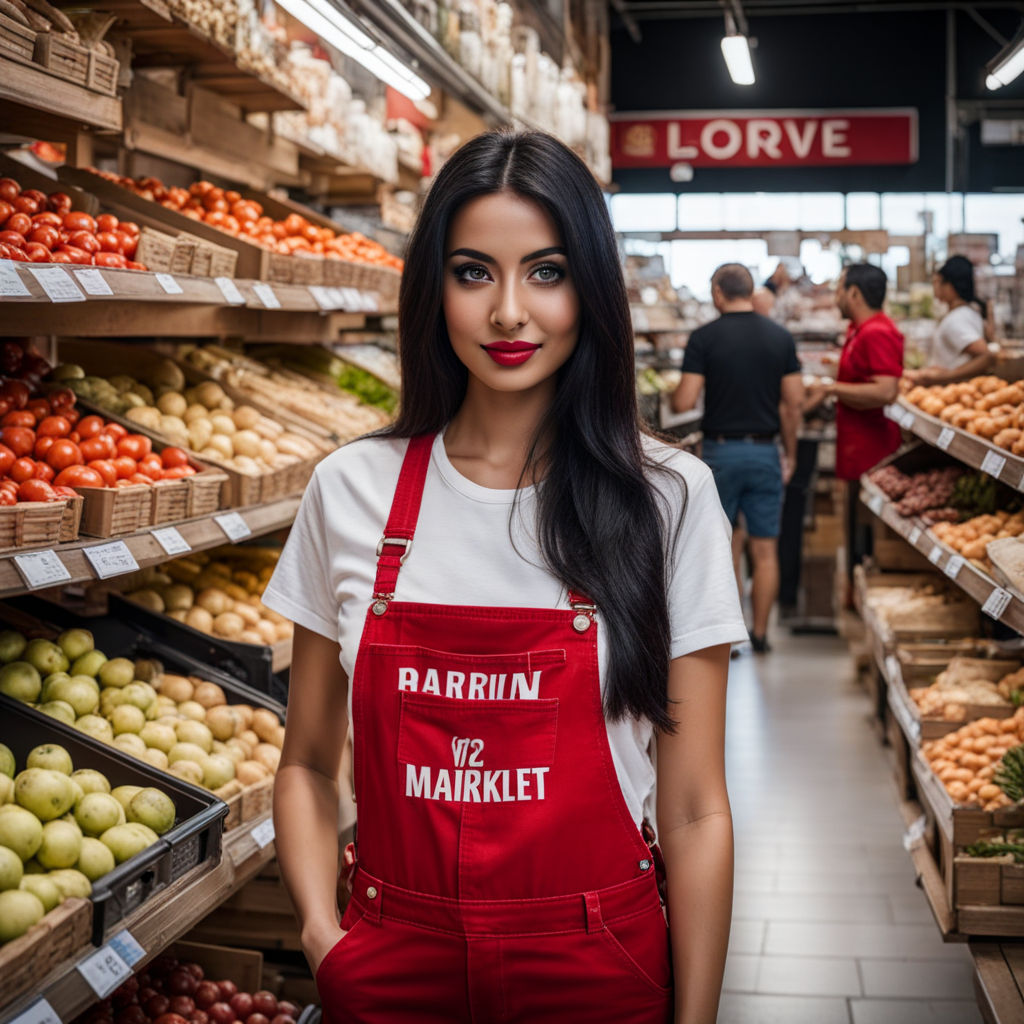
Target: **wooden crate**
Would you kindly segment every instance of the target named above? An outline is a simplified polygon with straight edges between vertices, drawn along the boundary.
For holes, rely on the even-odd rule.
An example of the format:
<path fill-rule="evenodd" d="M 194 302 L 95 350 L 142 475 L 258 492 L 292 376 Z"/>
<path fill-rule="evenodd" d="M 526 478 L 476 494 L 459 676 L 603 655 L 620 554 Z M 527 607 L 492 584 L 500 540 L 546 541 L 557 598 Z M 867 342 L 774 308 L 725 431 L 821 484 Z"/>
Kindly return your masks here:
<path fill-rule="evenodd" d="M 66 507 L 66 502 L 20 502 L 12 506 L 0 507 L 0 550 L 40 548 L 60 543 Z"/>
<path fill-rule="evenodd" d="M 186 518 L 212 514 L 221 507 L 221 496 L 228 481 L 227 474 L 218 470 L 205 469 L 193 476 L 185 478 L 188 489 L 188 497 Z"/>
<path fill-rule="evenodd" d="M 79 536 L 82 513 L 84 506 L 84 498 L 79 494 L 76 498 L 67 499 L 61 521 L 59 535 L 59 542 L 64 543 L 76 540 Z"/>
<path fill-rule="evenodd" d="M 28 62 L 32 62 L 34 58 L 36 37 L 37 33 L 30 28 L 4 15 L 0 15 L 0 55 L 7 57 L 13 57 Z"/>
<path fill-rule="evenodd" d="M 153 487 L 146 483 L 126 487 L 108 488 L 83 487 L 77 488 L 85 500 L 80 531 L 87 535 L 99 537 L 113 537 L 135 532 L 152 524 Z"/>
<path fill-rule="evenodd" d="M 40 922 L 19 938 L 0 946 L 0 1006 L 6 1005 L 19 996 L 36 988 L 41 980 L 58 966 L 86 950 L 91 944 L 92 922 L 92 902 L 86 899 L 69 898 L 45 915 Z"/>
<path fill-rule="evenodd" d="M 136 251 L 135 260 L 141 263 L 153 272 L 167 273 L 184 271 L 176 270 L 176 240 L 174 236 L 147 226 L 143 226 L 140 231 L 138 246 Z"/>
<path fill-rule="evenodd" d="M 263 986 L 263 956 L 259 951 L 192 941 L 187 937 L 174 943 L 165 951 L 167 955 L 183 960 L 197 963 L 204 968 L 205 978 L 213 980 L 229 979 L 235 982 L 239 991 L 251 993 L 261 990 Z"/>
<path fill-rule="evenodd" d="M 87 87 L 93 91 L 112 96 L 116 95 L 120 66 L 116 59 L 96 50 L 90 50 L 87 80 Z"/>
<path fill-rule="evenodd" d="M 152 501 L 149 525 L 156 526 L 188 518 L 190 490 L 186 478 L 174 480 L 162 480 L 154 482 L 152 486 Z"/>
<path fill-rule="evenodd" d="M 38 34 L 35 41 L 34 60 L 50 73 L 66 81 L 85 86 L 88 82 L 90 51 L 86 48 L 62 35 L 52 32 L 43 32 Z"/>

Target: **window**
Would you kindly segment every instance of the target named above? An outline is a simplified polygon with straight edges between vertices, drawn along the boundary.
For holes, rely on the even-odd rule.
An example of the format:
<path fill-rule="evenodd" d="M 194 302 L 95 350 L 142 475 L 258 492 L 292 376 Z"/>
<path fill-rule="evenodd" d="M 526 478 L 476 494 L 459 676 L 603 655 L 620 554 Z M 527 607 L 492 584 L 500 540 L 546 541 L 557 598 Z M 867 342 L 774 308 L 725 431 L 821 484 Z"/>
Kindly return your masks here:
<path fill-rule="evenodd" d="M 611 198 L 611 215 L 615 231 L 645 231 L 658 232 L 676 230 L 676 196 L 671 194 L 617 194 Z"/>

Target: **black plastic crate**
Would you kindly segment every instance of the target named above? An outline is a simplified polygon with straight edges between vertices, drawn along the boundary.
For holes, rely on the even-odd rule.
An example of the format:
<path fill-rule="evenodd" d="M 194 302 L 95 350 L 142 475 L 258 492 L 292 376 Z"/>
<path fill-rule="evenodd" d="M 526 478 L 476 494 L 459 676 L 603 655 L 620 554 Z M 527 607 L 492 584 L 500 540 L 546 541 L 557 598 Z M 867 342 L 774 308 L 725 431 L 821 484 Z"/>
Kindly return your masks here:
<path fill-rule="evenodd" d="M 92 941 L 100 946 L 124 918 L 149 898 L 199 865 L 212 869 L 220 862 L 223 822 L 228 813 L 228 805 L 209 792 L 133 758 L 19 702 L 0 694 L 0 719 L 3 723 L 2 739 L 13 751 L 20 768 L 33 747 L 45 743 L 58 743 L 69 751 L 76 769 L 91 768 L 103 772 L 114 785 L 153 786 L 165 792 L 174 800 L 178 815 L 176 822 L 154 845 L 120 865 L 92 885 L 93 918 Z"/>

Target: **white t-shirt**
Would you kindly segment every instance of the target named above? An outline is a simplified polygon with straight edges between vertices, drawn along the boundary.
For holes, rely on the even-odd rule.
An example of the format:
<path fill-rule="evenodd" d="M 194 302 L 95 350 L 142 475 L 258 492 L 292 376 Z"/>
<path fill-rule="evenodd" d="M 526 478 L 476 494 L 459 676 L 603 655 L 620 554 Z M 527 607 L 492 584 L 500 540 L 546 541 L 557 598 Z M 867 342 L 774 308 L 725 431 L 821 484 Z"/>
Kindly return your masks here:
<path fill-rule="evenodd" d="M 933 342 L 932 365 L 952 369 L 966 362 L 968 358 L 963 351 L 973 342 L 984 339 L 984 322 L 979 312 L 973 306 L 964 304 L 951 310 L 940 322 Z"/>
<path fill-rule="evenodd" d="M 306 491 L 286 545 L 263 598 L 266 605 L 304 627 L 340 643 L 342 667 L 351 678 L 375 578 L 377 545 L 382 535 L 409 440 L 394 438 L 363 438 L 341 448 L 320 462 Z M 565 588 L 545 567 L 532 529 L 536 506 L 535 488 L 523 487 L 509 531 L 515 491 L 485 488 L 464 477 L 450 463 L 440 434 L 433 446 L 414 543 L 397 581 L 396 600 L 457 605 L 568 608 Z M 747 638 L 732 567 L 730 532 L 710 470 L 694 456 L 647 439 L 648 453 L 684 477 L 687 502 L 668 582 L 672 658 Z M 607 724 L 611 753 L 627 806 L 638 825 L 655 784 L 649 751 L 653 728 L 648 721 L 629 718 Z M 654 480 L 670 505 L 673 524 L 677 522 L 683 495 L 677 483 L 663 484 L 659 473 Z M 598 630 L 599 664 L 602 682 L 606 672 L 605 630 Z"/>

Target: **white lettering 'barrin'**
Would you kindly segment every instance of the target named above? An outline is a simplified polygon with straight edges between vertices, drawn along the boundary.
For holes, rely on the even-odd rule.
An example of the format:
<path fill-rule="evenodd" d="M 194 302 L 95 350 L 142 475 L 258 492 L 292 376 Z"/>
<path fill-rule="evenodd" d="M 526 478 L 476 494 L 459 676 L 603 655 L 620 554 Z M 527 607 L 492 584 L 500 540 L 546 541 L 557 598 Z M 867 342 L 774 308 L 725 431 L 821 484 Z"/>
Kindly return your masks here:
<path fill-rule="evenodd" d="M 541 671 L 536 669 L 530 676 L 526 673 L 495 673 L 447 671 L 442 674 L 437 668 L 427 668 L 421 680 L 419 670 L 411 667 L 398 667 L 398 690 L 403 691 L 427 693 L 457 699 L 480 700 L 538 700 L 540 691 Z"/>
<path fill-rule="evenodd" d="M 545 799 L 545 777 L 550 769 L 545 767 L 487 770 L 465 769 L 458 768 L 450 771 L 444 768 L 434 770 L 429 766 L 418 766 L 406 764 L 406 797 L 449 802 L 485 803 L 521 802 Z"/>

